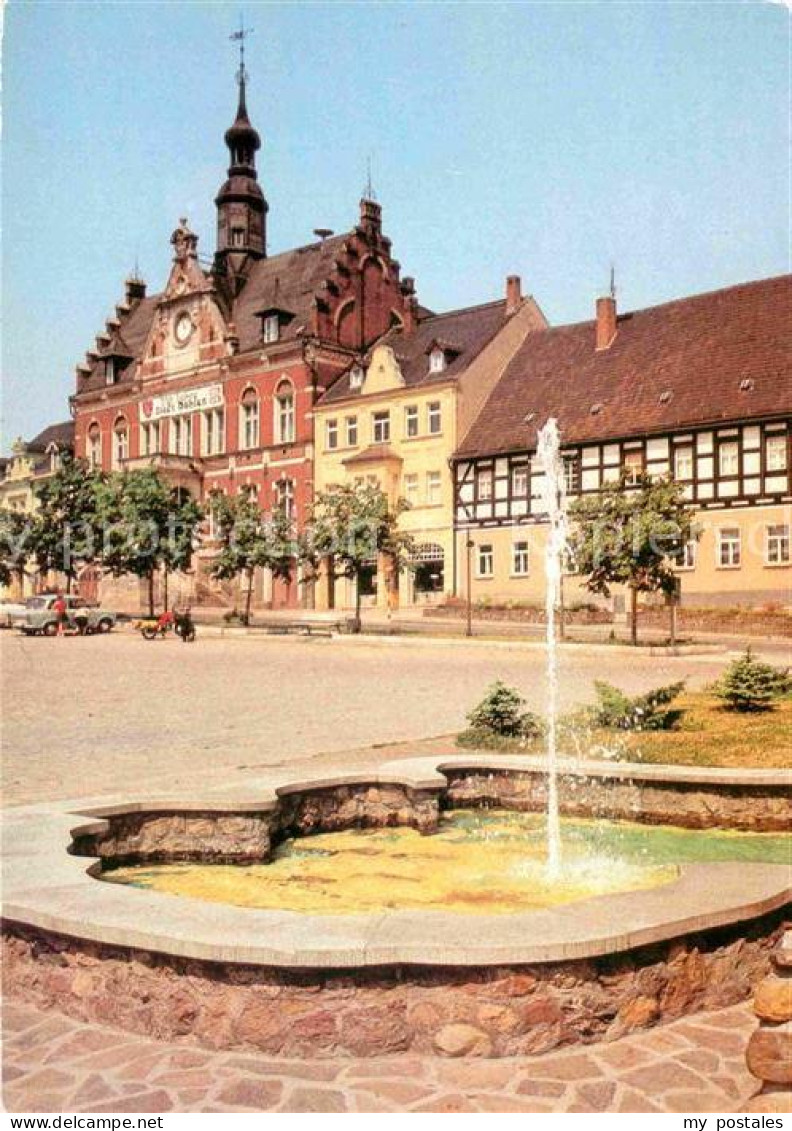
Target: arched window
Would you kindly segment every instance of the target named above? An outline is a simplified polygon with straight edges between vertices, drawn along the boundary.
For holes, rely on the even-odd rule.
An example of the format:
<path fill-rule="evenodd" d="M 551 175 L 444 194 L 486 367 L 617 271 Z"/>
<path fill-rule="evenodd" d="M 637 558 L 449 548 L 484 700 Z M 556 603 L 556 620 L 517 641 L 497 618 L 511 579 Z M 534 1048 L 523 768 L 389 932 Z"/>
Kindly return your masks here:
<path fill-rule="evenodd" d="M 294 392 L 291 383 L 283 380 L 276 389 L 275 406 L 275 430 L 276 442 L 284 444 L 294 442 L 295 436 L 295 419 Z"/>
<path fill-rule="evenodd" d="M 88 429 L 87 440 L 87 456 L 89 467 L 93 470 L 101 467 L 101 431 L 98 423 L 92 423 Z"/>
<path fill-rule="evenodd" d="M 123 462 L 127 460 L 129 455 L 129 431 L 127 422 L 124 417 L 118 417 L 114 425 L 113 436 L 113 468 L 117 470 L 122 466 Z"/>
<path fill-rule="evenodd" d="M 240 422 L 241 446 L 244 450 L 258 447 L 260 442 L 259 399 L 255 389 L 249 387 L 242 396 L 240 408 Z"/>

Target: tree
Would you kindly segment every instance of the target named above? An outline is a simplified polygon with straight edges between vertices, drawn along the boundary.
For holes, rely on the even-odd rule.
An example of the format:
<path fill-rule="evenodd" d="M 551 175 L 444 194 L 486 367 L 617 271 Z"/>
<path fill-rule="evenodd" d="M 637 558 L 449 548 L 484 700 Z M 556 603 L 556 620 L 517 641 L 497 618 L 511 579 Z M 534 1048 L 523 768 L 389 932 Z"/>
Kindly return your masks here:
<path fill-rule="evenodd" d="M 170 487 L 153 467 L 114 474 L 104 480 L 98 491 L 98 510 L 103 526 L 102 564 L 115 576 L 130 573 L 147 580 L 149 615 L 154 615 L 154 579 L 159 569 L 184 570 L 190 567 L 199 525 L 203 517 L 203 511 L 187 492 Z"/>
<path fill-rule="evenodd" d="M 312 577 L 317 577 L 323 562 L 331 578 L 347 578 L 355 583 L 355 604 L 354 631 L 359 633 L 361 625 L 361 597 L 360 574 L 380 554 L 388 555 L 394 572 L 409 566 L 414 548 L 412 536 L 398 529 L 399 517 L 410 505 L 401 498 L 392 507 L 385 493 L 377 485 L 343 486 L 332 487 L 316 497 L 309 522 L 298 543 L 298 555 Z"/>
<path fill-rule="evenodd" d="M 101 471 L 89 468 L 85 461 L 64 454 L 60 465 L 54 473 L 34 489 L 39 505 L 31 527 L 30 544 L 31 553 L 42 573 L 51 570 L 66 575 L 66 591 L 71 592 L 72 584 L 82 566 L 96 561 L 99 556 L 102 542 L 98 500 L 105 477 Z"/>
<path fill-rule="evenodd" d="M 625 584 L 630 592 L 631 643 L 637 644 L 637 593 L 642 592 L 660 592 L 674 598 L 678 588 L 678 575 L 674 569 L 674 562 L 681 554 L 686 543 L 700 534 L 693 524 L 693 510 L 685 503 L 683 486 L 664 478 L 656 479 L 642 473 L 634 485 L 628 482 L 626 472 L 618 480 L 607 484 L 596 494 L 581 496 L 570 505 L 569 514 L 573 524 L 570 540 L 570 549 L 576 572 L 588 576 L 584 584 L 592 592 L 608 596 L 612 584 Z"/>
<path fill-rule="evenodd" d="M 773 701 L 788 693 L 792 684 L 788 671 L 759 661 L 753 656 L 750 645 L 743 655 L 733 661 L 720 680 L 713 685 L 714 694 L 724 700 L 728 709 L 744 712 L 771 710 L 773 705 Z"/>
<path fill-rule="evenodd" d="M 21 593 L 27 559 L 31 552 L 33 533 L 36 525 L 34 517 L 28 513 L 1 508 L 0 513 L 0 585 L 9 586 L 15 578 L 19 581 Z"/>
<path fill-rule="evenodd" d="M 255 501 L 243 493 L 232 497 L 217 495 L 212 503 L 214 510 L 221 548 L 211 570 L 215 578 L 232 579 L 243 573 L 247 580 L 243 620 L 246 625 L 250 620 L 254 577 L 257 568 L 269 568 L 275 577 L 288 583 L 292 577 L 295 560 L 296 548 L 291 521 L 281 505 L 268 516 L 263 515 Z"/>

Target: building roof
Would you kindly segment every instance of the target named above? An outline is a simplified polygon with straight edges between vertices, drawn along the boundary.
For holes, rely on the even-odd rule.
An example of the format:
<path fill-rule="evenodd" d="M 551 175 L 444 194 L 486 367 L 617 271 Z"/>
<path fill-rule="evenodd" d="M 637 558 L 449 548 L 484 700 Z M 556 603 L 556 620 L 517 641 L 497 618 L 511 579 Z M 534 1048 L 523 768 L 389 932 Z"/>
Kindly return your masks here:
<path fill-rule="evenodd" d="M 609 349 L 595 350 L 596 321 L 539 330 L 526 337 L 455 454 L 462 457 L 535 449 L 537 432 L 550 416 L 557 418 L 564 444 L 610 439 L 788 413 L 792 404 L 792 275 L 785 275 L 686 298 L 618 316 L 616 337 Z"/>
<path fill-rule="evenodd" d="M 261 324 L 257 314 L 268 309 L 285 311 L 294 317 L 282 323 L 280 341 L 292 340 L 309 329 L 313 298 L 325 280 L 333 273 L 334 263 L 344 243 L 353 233 L 349 232 L 251 263 L 244 287 L 233 303 L 229 320 L 235 324 L 241 352 L 262 347 Z M 105 381 L 101 360 L 112 355 L 139 359 L 146 343 L 162 294 L 149 295 L 136 304 L 128 315 L 124 316 L 109 343 L 101 352 L 101 358 L 93 364 L 91 374 L 79 383 L 78 393 L 104 387 Z M 135 371 L 133 366 L 120 378 L 121 383 Z"/>
<path fill-rule="evenodd" d="M 393 329 L 377 342 L 373 349 L 386 345 L 393 349 L 407 387 L 416 387 L 456 378 L 461 374 L 508 320 L 505 300 L 489 303 L 431 316 L 420 321 L 413 332 L 407 334 L 402 327 Z M 365 385 L 359 390 L 350 388 L 350 370 L 341 376 L 322 397 L 323 404 L 365 394 Z M 447 366 L 439 372 L 430 372 L 428 352 L 434 342 L 441 342 L 443 347 L 449 351 Z"/>
<path fill-rule="evenodd" d="M 54 444 L 60 449 L 73 448 L 74 442 L 74 433 L 75 429 L 73 419 L 50 425 L 42 431 L 26 444 L 26 448 L 30 451 L 46 451 L 50 444 Z"/>

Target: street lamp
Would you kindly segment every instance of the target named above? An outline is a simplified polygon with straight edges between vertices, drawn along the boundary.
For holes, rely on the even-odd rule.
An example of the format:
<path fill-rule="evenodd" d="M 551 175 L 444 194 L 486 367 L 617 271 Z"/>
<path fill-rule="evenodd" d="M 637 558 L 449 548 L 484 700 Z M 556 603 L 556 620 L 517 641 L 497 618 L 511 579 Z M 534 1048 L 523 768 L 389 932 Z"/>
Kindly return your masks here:
<path fill-rule="evenodd" d="M 466 636 L 470 637 L 473 635 L 472 626 L 472 553 L 474 546 L 474 541 L 468 536 L 466 543 L 466 597 L 467 601 L 466 616 Z"/>

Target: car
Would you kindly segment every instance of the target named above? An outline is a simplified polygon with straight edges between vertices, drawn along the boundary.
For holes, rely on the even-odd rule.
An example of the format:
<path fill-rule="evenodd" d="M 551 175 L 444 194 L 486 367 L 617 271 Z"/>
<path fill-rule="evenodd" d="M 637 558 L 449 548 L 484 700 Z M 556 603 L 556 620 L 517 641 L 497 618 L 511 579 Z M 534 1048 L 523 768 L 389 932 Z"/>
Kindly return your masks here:
<path fill-rule="evenodd" d="M 23 633 L 30 635 L 56 635 L 59 623 L 53 606 L 58 598 L 58 594 L 43 594 L 29 599 L 25 602 L 24 617 L 16 622 Z M 117 623 L 117 614 L 88 603 L 77 596 L 65 595 L 67 623 L 68 628 L 78 629 L 78 620 L 85 619 L 85 631 L 90 632 L 108 633 Z"/>
<path fill-rule="evenodd" d="M 10 628 L 24 618 L 26 610 L 24 602 L 9 600 L 0 600 L 0 628 Z"/>

